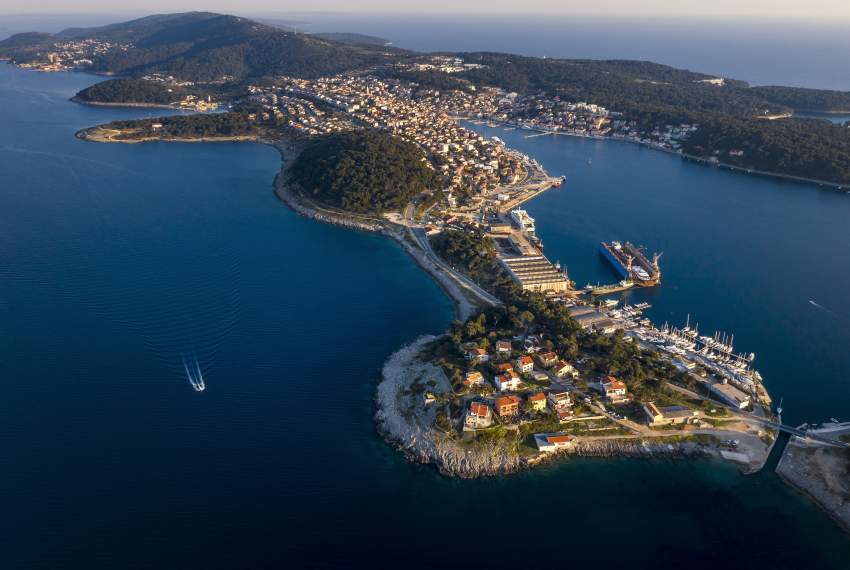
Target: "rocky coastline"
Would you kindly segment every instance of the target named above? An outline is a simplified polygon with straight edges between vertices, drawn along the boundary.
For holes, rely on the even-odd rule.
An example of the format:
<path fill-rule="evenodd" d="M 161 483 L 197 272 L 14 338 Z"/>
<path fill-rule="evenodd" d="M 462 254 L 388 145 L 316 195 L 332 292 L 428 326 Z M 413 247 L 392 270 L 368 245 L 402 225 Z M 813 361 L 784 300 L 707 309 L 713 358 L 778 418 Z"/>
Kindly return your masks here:
<path fill-rule="evenodd" d="M 463 320 L 474 314 L 480 306 L 467 295 L 454 279 L 429 259 L 427 255 L 418 247 L 414 246 L 407 238 L 405 228 L 391 222 L 327 209 L 305 198 L 287 183 L 286 171 L 291 163 L 298 155 L 303 147 L 300 143 L 291 141 L 278 141 L 271 144 L 280 152 L 282 165 L 273 182 L 274 193 L 284 204 L 297 214 L 316 221 L 340 226 L 356 230 L 379 233 L 395 241 L 426 273 L 430 275 L 452 301 L 454 305 L 457 318 Z"/>
<path fill-rule="evenodd" d="M 376 409 L 375 420 L 378 433 L 391 445 L 404 454 L 409 461 L 434 465 L 442 475 L 466 479 L 504 475 L 535 467 L 566 457 L 619 457 L 655 459 L 698 458 L 716 457 L 714 453 L 696 440 L 673 443 L 643 439 L 609 438 L 577 438 L 571 445 L 556 452 L 526 456 L 517 454 L 515 449 L 500 443 L 467 445 L 453 439 L 434 425 L 435 408 L 426 404 L 422 395 L 426 389 L 438 397 L 449 392 L 451 387 L 442 370 L 434 364 L 423 361 L 420 356 L 423 349 L 438 336 L 423 336 L 392 354 L 386 362 L 376 392 Z"/>

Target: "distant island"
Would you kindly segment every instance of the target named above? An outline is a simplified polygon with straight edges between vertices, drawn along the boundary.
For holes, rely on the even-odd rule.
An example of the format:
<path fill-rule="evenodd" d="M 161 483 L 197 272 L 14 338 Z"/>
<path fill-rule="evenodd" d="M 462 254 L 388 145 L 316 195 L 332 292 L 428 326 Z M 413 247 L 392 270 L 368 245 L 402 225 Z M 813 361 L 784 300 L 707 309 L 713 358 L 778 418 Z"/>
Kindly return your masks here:
<path fill-rule="evenodd" d="M 738 464 L 748 474 L 762 469 L 781 429 L 798 437 L 785 453 L 783 477 L 847 525 L 849 489 L 833 482 L 850 470 L 850 425 L 803 429 L 782 425 L 751 355 L 737 351 L 725 334 L 705 335 L 689 325 L 658 328 L 641 315 L 646 306 L 624 306 L 604 299 L 605 293 L 640 285 L 635 274 L 654 272 L 643 286 L 660 286 L 661 267 L 630 244 L 607 243 L 610 261 L 625 275 L 621 282 L 606 287 L 578 289 L 561 266 L 546 259 L 533 220 L 520 205 L 565 180 L 550 177 L 534 159 L 461 126 L 460 119 L 551 133 L 625 140 L 717 164 L 840 185 L 850 183 L 850 127 L 790 118 L 799 105 L 827 112 L 847 106 L 850 93 L 780 87 L 751 87 L 744 83 L 640 61 L 547 60 L 492 53 L 420 54 L 365 42 L 341 44 L 331 38 L 297 34 L 241 18 L 205 13 L 154 16 L 99 28 L 66 30 L 55 35 L 25 33 L 0 42 L 0 54 L 20 66 L 46 71 L 79 70 L 121 75 L 80 91 L 74 99 L 80 103 L 164 107 L 202 112 L 108 123 L 79 131 L 78 138 L 99 142 L 196 141 L 255 141 L 275 145 L 284 161 L 274 184 L 275 194 L 298 214 L 356 229 L 379 232 L 396 241 L 451 296 L 458 318 L 444 335 L 423 338 L 393 354 L 386 363 L 376 392 L 378 432 L 412 460 L 434 464 L 446 476 L 473 477 L 510 473 L 566 456 L 711 457 Z"/>

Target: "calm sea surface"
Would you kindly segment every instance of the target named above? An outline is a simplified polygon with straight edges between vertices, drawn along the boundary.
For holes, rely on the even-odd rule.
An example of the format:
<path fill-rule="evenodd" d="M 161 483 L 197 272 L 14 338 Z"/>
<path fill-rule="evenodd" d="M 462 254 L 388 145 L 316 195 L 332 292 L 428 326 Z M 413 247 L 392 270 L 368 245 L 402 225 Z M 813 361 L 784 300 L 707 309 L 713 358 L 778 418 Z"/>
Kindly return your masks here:
<path fill-rule="evenodd" d="M 706 462 L 576 460 L 519 476 L 474 482 L 447 480 L 428 467 L 409 464 L 375 435 L 372 422 L 374 382 L 388 353 L 421 334 L 439 332 L 453 319 L 451 305 L 436 286 L 393 244 L 382 238 L 323 225 L 294 216 L 274 198 L 269 188 L 280 161 L 272 148 L 251 144 L 101 145 L 74 140 L 76 129 L 113 119 L 149 116 L 149 111 L 86 108 L 66 99 L 97 78 L 71 74 L 38 74 L 0 64 L 0 506 L 0 568 L 231 568 L 485 565 L 495 567 L 620 564 L 633 568 L 767 564 L 771 568 L 847 568 L 850 543 L 822 513 L 768 473 L 746 478 L 729 466 Z M 594 248 L 599 239 L 632 239 L 665 251 L 665 285 L 651 296 L 654 318 L 681 319 L 689 311 L 706 326 L 734 328 L 740 347 L 756 351 L 770 388 L 785 395 L 789 418 L 814 419 L 847 411 L 847 275 L 847 199 L 837 194 L 717 171 L 630 146 L 565 139 L 525 139 L 502 133 L 513 144 L 535 153 L 553 173 L 566 172 L 568 184 L 530 203 L 550 255 L 562 259 L 577 280 L 611 279 Z M 208 389 L 196 394 L 183 376 L 181 356 L 199 359 Z"/>
<path fill-rule="evenodd" d="M 748 20 L 599 17 L 543 14 L 530 11 L 526 14 L 504 15 L 482 13 L 473 15 L 384 15 L 328 14 L 276 15 L 277 19 L 309 32 L 332 31 L 371 34 L 388 40 L 399 47 L 421 51 L 491 51 L 543 57 L 646 60 L 706 73 L 741 79 L 757 85 L 785 85 L 850 91 L 850 39 L 846 21 L 795 21 L 766 18 Z"/>

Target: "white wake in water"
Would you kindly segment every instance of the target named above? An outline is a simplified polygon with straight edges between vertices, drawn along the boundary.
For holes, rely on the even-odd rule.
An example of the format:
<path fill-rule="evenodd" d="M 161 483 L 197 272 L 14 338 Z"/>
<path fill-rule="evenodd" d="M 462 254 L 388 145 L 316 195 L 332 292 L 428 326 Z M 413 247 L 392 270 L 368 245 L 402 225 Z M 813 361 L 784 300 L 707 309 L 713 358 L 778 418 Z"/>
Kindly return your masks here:
<path fill-rule="evenodd" d="M 815 301 L 810 299 L 809 304 L 834 317 L 840 319 L 844 321 L 850 322 L 850 317 L 841 314 L 821 305 Z"/>
<path fill-rule="evenodd" d="M 185 356 L 181 356 L 185 373 L 190 384 L 195 391 L 200 392 L 205 391 L 205 385 L 202 372 L 197 357 L 193 357 L 194 363 L 193 367 L 190 368 Z"/>

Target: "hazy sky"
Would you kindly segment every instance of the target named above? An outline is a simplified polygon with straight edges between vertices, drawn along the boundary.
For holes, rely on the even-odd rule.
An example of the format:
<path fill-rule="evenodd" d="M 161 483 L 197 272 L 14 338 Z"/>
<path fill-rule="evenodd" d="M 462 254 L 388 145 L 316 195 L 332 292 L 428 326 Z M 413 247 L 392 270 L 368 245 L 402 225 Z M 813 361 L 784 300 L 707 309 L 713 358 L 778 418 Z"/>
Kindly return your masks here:
<path fill-rule="evenodd" d="M 755 17 L 825 19 L 850 19 L 850 0 L 552 0 L 432 0 L 413 2 L 386 0 L 238 0 L 137 0 L 128 4 L 107 0 L 0 0 L 0 14 L 45 13 L 117 12 L 123 10 L 137 12 L 173 12 L 189 10 L 203 10 L 241 14 L 264 13 L 282 14 L 300 12 L 458 12 L 487 14 L 520 12 L 525 13 L 544 12 L 564 14 L 635 16 L 691 17 L 696 16 L 727 17 Z"/>

